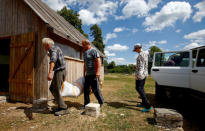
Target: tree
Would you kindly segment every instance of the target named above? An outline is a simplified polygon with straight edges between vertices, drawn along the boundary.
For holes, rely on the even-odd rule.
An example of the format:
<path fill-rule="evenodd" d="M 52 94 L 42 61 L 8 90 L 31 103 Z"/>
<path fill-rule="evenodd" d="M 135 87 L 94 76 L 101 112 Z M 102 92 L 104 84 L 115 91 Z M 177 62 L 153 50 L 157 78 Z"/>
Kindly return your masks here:
<path fill-rule="evenodd" d="M 59 14 L 67 21 L 72 25 L 80 32 L 87 38 L 88 38 L 88 34 L 85 34 L 83 30 L 82 29 L 82 22 L 80 18 L 79 20 L 79 15 L 76 10 L 75 12 L 71 9 L 67 9 L 67 7 L 65 6 L 59 11 L 56 12 Z"/>
<path fill-rule="evenodd" d="M 106 60 L 104 60 L 103 64 L 104 62 L 104 72 L 107 73 L 108 73 L 108 61 Z"/>
<path fill-rule="evenodd" d="M 152 61 L 155 51 L 156 52 L 162 52 L 162 50 L 156 46 L 151 46 L 153 47 L 150 47 L 149 54 Z"/>
<path fill-rule="evenodd" d="M 94 40 L 92 42 L 95 46 L 97 48 L 103 53 L 104 53 L 104 50 L 105 46 L 103 42 L 102 31 L 100 27 L 96 24 L 94 24 L 91 28 L 90 26 L 91 36 L 95 37 L 94 38 Z"/>
<path fill-rule="evenodd" d="M 114 69 L 115 67 L 115 62 L 113 61 L 109 63 L 107 67 L 109 69 Z"/>
<path fill-rule="evenodd" d="M 153 57 L 155 52 L 162 52 L 162 50 L 156 46 L 152 46 L 151 48 L 150 46 L 149 52 L 149 56 L 148 67 L 148 71 L 150 74 L 152 65 L 153 61 L 152 63 Z"/>

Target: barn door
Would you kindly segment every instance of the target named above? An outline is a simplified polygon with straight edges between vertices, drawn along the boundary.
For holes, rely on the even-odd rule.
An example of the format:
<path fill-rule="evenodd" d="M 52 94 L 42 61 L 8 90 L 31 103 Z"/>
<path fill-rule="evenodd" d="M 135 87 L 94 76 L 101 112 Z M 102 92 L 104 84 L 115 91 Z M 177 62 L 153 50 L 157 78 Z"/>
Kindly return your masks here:
<path fill-rule="evenodd" d="M 34 54 L 35 34 L 33 33 L 27 33 L 25 34 L 14 36 L 11 37 L 10 50 L 10 64 L 9 83 L 9 95 L 11 100 L 14 101 L 32 102 L 32 101 L 34 94 Z"/>

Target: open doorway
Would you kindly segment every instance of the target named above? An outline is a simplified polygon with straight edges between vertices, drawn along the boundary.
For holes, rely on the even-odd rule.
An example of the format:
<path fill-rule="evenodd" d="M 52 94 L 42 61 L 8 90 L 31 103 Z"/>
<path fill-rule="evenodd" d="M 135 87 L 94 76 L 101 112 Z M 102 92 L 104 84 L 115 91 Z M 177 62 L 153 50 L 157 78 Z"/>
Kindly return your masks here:
<path fill-rule="evenodd" d="M 0 47 L 1 45 L 0 52 L 0 92 L 3 93 L 5 92 L 6 94 L 9 90 L 9 84 L 8 80 L 9 76 L 9 69 L 10 53 L 10 38 L 3 38 L 5 39 L 0 38 Z"/>

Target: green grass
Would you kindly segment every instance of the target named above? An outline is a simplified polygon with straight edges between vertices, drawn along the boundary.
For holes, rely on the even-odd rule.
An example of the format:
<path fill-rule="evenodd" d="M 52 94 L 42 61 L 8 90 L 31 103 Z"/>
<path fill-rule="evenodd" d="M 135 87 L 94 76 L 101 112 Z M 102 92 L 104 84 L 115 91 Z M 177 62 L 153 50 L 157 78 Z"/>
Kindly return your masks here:
<path fill-rule="evenodd" d="M 141 109 L 137 109 L 135 106 L 139 100 L 138 97 L 139 96 L 135 88 L 135 76 L 131 75 L 117 74 L 107 74 L 109 75 L 105 75 L 105 80 L 104 87 L 108 86 L 111 88 L 115 89 L 115 90 L 109 93 L 107 97 L 108 99 L 105 98 L 107 104 L 108 105 L 103 108 L 103 112 L 106 112 L 106 117 L 103 119 L 98 119 L 100 120 L 96 123 L 102 123 L 97 125 L 100 130 L 102 128 L 106 130 L 106 129 L 113 130 L 134 130 L 145 131 L 150 130 L 154 131 L 157 130 L 156 127 L 148 123 L 147 119 L 149 118 L 153 118 L 153 114 L 152 112 L 148 113 L 143 113 L 142 114 Z M 150 93 L 154 93 L 154 80 L 150 77 L 148 77 L 145 87 L 145 91 Z"/>

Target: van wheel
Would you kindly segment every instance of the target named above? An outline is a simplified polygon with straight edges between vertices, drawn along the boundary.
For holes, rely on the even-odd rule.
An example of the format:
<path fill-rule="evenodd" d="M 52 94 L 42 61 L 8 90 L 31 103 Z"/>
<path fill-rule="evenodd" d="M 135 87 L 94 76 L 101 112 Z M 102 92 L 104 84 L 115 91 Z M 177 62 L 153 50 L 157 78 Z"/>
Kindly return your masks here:
<path fill-rule="evenodd" d="M 166 92 L 165 88 L 157 83 L 155 85 L 155 97 L 157 101 L 162 101 L 166 99 Z"/>

